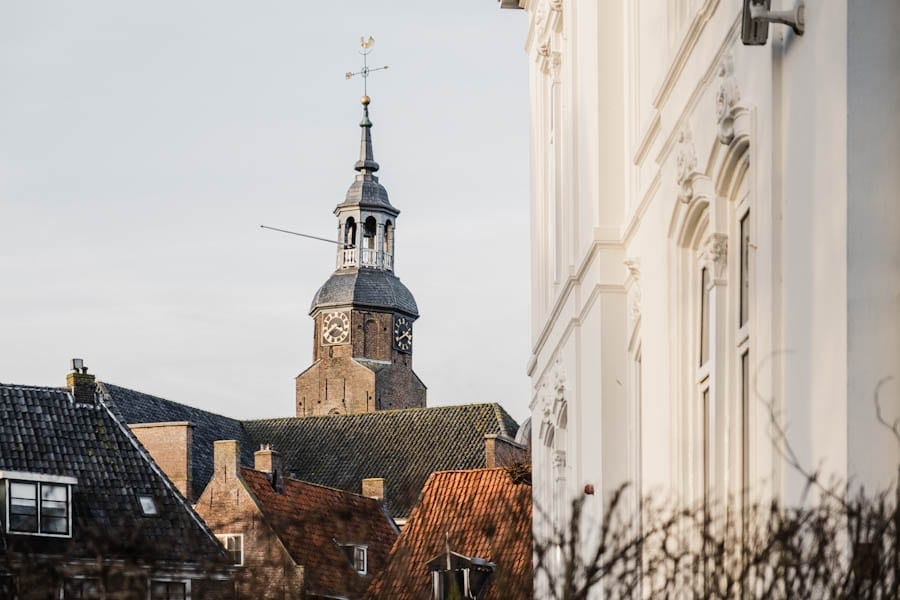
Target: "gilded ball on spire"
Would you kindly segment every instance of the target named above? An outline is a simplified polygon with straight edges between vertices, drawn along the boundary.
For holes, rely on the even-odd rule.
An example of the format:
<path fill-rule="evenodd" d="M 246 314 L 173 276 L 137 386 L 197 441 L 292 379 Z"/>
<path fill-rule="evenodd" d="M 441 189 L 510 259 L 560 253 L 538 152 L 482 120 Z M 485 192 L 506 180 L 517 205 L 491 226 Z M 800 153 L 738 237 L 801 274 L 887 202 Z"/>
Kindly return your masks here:
<path fill-rule="evenodd" d="M 361 98 L 361 104 L 365 106 L 366 106 L 370 105 L 371 99 L 368 95 L 363 95 Z"/>

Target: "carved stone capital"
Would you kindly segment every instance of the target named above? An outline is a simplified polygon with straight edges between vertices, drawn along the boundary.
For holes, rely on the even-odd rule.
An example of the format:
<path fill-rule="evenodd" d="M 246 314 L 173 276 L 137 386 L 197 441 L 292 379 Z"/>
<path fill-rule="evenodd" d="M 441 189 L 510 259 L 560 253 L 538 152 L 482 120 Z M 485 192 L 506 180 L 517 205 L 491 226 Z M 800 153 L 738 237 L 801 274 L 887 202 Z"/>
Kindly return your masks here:
<path fill-rule="evenodd" d="M 735 135 L 734 128 L 735 113 L 740 99 L 740 94 L 734 74 L 733 56 L 729 53 L 725 55 L 719 67 L 718 77 L 722 80 L 716 97 L 716 109 L 718 128 L 718 138 L 721 144 L 729 145 L 733 140 Z"/>

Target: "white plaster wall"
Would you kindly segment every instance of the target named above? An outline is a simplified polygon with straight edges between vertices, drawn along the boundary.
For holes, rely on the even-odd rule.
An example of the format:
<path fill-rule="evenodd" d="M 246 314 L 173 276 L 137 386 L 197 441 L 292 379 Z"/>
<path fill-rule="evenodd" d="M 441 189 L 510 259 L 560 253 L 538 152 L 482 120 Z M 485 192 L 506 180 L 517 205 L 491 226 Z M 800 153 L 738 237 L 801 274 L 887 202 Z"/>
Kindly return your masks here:
<path fill-rule="evenodd" d="M 767 402 L 772 402 L 788 429 L 790 444 L 805 465 L 874 486 L 894 478 L 900 457 L 896 442 L 875 422 L 872 395 L 882 378 L 894 376 L 880 387 L 886 413 L 896 418 L 900 409 L 900 148 L 896 112 L 900 99 L 900 4 L 893 0 L 806 3 L 806 33 L 800 38 L 781 25 L 771 25 L 768 45 L 748 48 L 740 44 L 740 0 L 640 0 L 599 3 L 595 0 L 528 0 L 529 28 L 525 48 L 531 68 L 533 349 L 528 371 L 534 384 L 533 413 L 536 503 L 552 504 L 554 491 L 543 484 L 549 462 L 537 440 L 555 381 L 562 374 L 569 413 L 566 487 L 573 496 L 592 483 L 598 494 L 587 501 L 591 516 L 602 516 L 602 495 L 637 475 L 643 492 L 686 493 L 697 477 L 696 429 L 685 425 L 696 411 L 683 355 L 695 335 L 682 322 L 690 309 L 676 293 L 679 276 L 672 238 L 689 205 L 679 203 L 678 159 L 684 155 L 679 133 L 690 130 L 696 161 L 695 196 L 708 195 L 713 229 L 732 236 L 720 299 L 722 318 L 716 373 L 715 479 L 724 494 L 740 488 L 739 365 L 732 328 L 738 276 L 732 205 L 725 197 L 726 172 L 740 144 L 722 145 L 716 97 L 728 85 L 736 86 L 736 128 L 745 145 L 752 224 L 751 270 L 753 287 L 749 335 L 753 395 L 750 414 L 751 482 L 757 498 L 779 495 L 790 501 L 800 498 L 802 479 L 772 450 Z M 554 51 L 559 54 L 563 103 L 557 138 L 563 160 L 554 161 L 548 135 L 550 116 L 546 70 Z M 639 347 L 642 373 L 639 398 L 632 374 Z M 720 66 L 730 58 L 734 78 L 720 77 Z M 563 222 L 564 239 L 554 240 L 553 224 Z M 557 208 L 552 199 L 554 181 L 563 192 Z M 557 260 L 565 266 L 562 278 L 551 275 Z"/>
<path fill-rule="evenodd" d="M 900 99 L 900 3 L 893 0 L 856 1 L 848 4 L 848 175 L 848 368 L 848 470 L 859 484 L 871 488 L 882 488 L 897 476 L 898 448 L 896 439 L 882 426 L 873 421 L 875 393 L 890 423 L 900 416 L 900 207 L 900 121 L 897 117 Z"/>

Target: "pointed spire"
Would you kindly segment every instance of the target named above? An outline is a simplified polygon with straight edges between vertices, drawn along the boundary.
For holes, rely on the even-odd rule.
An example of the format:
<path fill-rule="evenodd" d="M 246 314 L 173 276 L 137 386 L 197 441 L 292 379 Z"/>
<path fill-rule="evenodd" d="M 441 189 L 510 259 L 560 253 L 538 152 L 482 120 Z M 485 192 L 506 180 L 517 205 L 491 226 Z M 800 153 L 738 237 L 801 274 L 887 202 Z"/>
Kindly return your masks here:
<path fill-rule="evenodd" d="M 369 95 L 364 95 L 361 100 L 363 107 L 363 117 L 360 122 L 361 134 L 360 158 L 355 164 L 354 169 L 363 174 L 372 173 L 378 171 L 380 167 L 374 158 L 371 134 L 372 123 L 369 118 L 368 107 L 371 101 Z"/>

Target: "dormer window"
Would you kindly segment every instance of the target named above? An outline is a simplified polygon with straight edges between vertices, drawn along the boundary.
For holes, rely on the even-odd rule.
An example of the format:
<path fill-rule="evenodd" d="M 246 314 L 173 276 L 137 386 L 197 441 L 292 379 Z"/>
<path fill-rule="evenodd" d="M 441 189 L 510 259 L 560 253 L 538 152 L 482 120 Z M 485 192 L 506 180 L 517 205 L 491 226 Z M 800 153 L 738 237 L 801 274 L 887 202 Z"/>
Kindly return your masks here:
<path fill-rule="evenodd" d="M 78 481 L 74 478 L 21 472 L 0 472 L 0 489 L 5 497 L 6 532 L 16 534 L 61 537 L 71 537 L 71 526 L 72 486 Z"/>
<path fill-rule="evenodd" d="M 368 573 L 367 554 L 367 545 L 343 544 L 341 546 L 348 560 L 359 575 L 365 575 Z"/>

